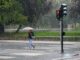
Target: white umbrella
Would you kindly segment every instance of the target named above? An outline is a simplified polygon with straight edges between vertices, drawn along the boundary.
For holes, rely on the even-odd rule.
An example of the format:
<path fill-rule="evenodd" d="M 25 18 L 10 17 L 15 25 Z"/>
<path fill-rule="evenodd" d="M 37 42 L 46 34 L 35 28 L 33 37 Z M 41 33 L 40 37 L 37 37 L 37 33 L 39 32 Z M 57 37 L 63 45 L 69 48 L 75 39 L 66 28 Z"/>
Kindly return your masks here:
<path fill-rule="evenodd" d="M 29 30 L 33 30 L 33 28 L 31 27 L 26 27 L 21 30 L 25 30 L 28 31 Z"/>

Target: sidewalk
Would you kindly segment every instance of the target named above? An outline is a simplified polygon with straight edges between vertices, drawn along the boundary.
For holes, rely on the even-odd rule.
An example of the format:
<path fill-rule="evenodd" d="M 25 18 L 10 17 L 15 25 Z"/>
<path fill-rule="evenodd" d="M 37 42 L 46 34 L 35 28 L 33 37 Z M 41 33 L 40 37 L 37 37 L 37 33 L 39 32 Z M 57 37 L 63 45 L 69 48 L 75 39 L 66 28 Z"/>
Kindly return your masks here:
<path fill-rule="evenodd" d="M 42 41 L 38 40 L 40 41 L 33 41 L 33 43 L 51 43 L 60 44 L 62 42 L 60 41 Z M 19 42 L 28 43 L 28 39 L 27 41 L 25 40 L 0 40 L 0 42 L 17 42 L 21 43 Z M 65 45 L 66 44 L 71 44 L 80 43 L 80 42 L 75 42 L 67 41 L 63 41 Z"/>

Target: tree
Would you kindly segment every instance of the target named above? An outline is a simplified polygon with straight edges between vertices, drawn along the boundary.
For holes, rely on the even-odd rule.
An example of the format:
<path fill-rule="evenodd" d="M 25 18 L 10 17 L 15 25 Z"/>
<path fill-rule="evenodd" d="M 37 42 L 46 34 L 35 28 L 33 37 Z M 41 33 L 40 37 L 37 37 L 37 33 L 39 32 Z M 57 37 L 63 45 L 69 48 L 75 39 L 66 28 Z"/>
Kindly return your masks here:
<path fill-rule="evenodd" d="M 47 13 L 48 13 L 51 8 L 52 4 L 51 6 L 51 1 L 48 2 L 47 0 L 17 0 L 20 1 L 22 3 L 24 10 L 24 15 L 27 16 L 28 16 L 29 27 L 30 25 L 31 27 L 34 23 L 35 26 L 34 21 L 36 23 L 38 19 L 42 14 L 42 16 Z"/>
<path fill-rule="evenodd" d="M 72 2 L 70 9 L 70 16 L 73 18 L 78 18 L 80 15 L 80 8 L 79 10 L 80 6 L 80 0 L 71 0 Z M 73 15 L 73 13 L 74 13 L 74 14 Z"/>
<path fill-rule="evenodd" d="M 4 25 L 15 24 L 20 24 L 21 26 L 22 22 L 24 22 L 26 20 L 26 16 L 23 15 L 23 9 L 21 4 L 16 0 L 0 0 L 0 26 L 3 26 L 3 28 L 1 32 L 4 32 Z"/>
<path fill-rule="evenodd" d="M 79 20 L 80 18 L 80 8 L 79 10 L 80 6 L 80 0 L 71 0 L 71 4 L 72 3 L 70 7 L 70 11 L 69 9 L 70 13 L 70 17 L 72 20 L 74 24 L 75 29 L 76 27 L 76 23 L 79 22 L 80 22 Z"/>

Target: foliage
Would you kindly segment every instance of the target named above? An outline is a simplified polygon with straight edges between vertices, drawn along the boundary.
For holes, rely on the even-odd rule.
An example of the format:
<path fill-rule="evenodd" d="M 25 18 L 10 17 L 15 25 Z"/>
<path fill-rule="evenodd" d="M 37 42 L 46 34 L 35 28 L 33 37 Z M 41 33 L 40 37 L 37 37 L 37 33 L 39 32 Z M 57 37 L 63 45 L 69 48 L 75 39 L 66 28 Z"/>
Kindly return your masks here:
<path fill-rule="evenodd" d="M 27 17 L 23 15 L 23 10 L 22 6 L 18 1 L 14 0 L 0 0 L 0 22 L 4 24 L 15 24 L 13 23 L 17 24 L 21 24 L 22 22 L 22 21 L 26 20 Z"/>
<path fill-rule="evenodd" d="M 70 12 L 70 16 L 73 18 L 79 18 L 80 14 L 80 8 L 79 10 L 80 6 L 80 0 L 71 0 L 72 4 L 71 5 Z M 73 15 L 73 13 L 74 13 L 74 14 Z"/>
<path fill-rule="evenodd" d="M 22 3 L 24 10 L 24 15 L 27 16 L 28 16 L 28 21 L 31 26 L 33 22 L 34 23 L 35 22 L 36 23 L 37 22 L 39 17 L 42 15 L 46 14 L 48 11 L 49 13 L 49 11 L 51 8 L 51 1 L 49 2 L 46 1 L 48 0 L 17 0 L 20 1 Z"/>

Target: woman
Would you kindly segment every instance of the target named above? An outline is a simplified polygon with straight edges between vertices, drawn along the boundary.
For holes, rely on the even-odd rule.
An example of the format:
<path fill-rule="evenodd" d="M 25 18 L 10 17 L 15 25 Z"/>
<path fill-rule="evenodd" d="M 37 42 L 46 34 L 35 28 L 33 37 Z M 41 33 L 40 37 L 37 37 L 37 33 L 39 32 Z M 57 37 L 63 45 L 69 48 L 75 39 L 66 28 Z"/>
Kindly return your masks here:
<path fill-rule="evenodd" d="M 34 32 L 31 30 L 28 31 L 28 36 L 29 44 L 29 48 L 35 48 L 35 47 L 32 42 L 32 41 L 34 38 Z"/>

